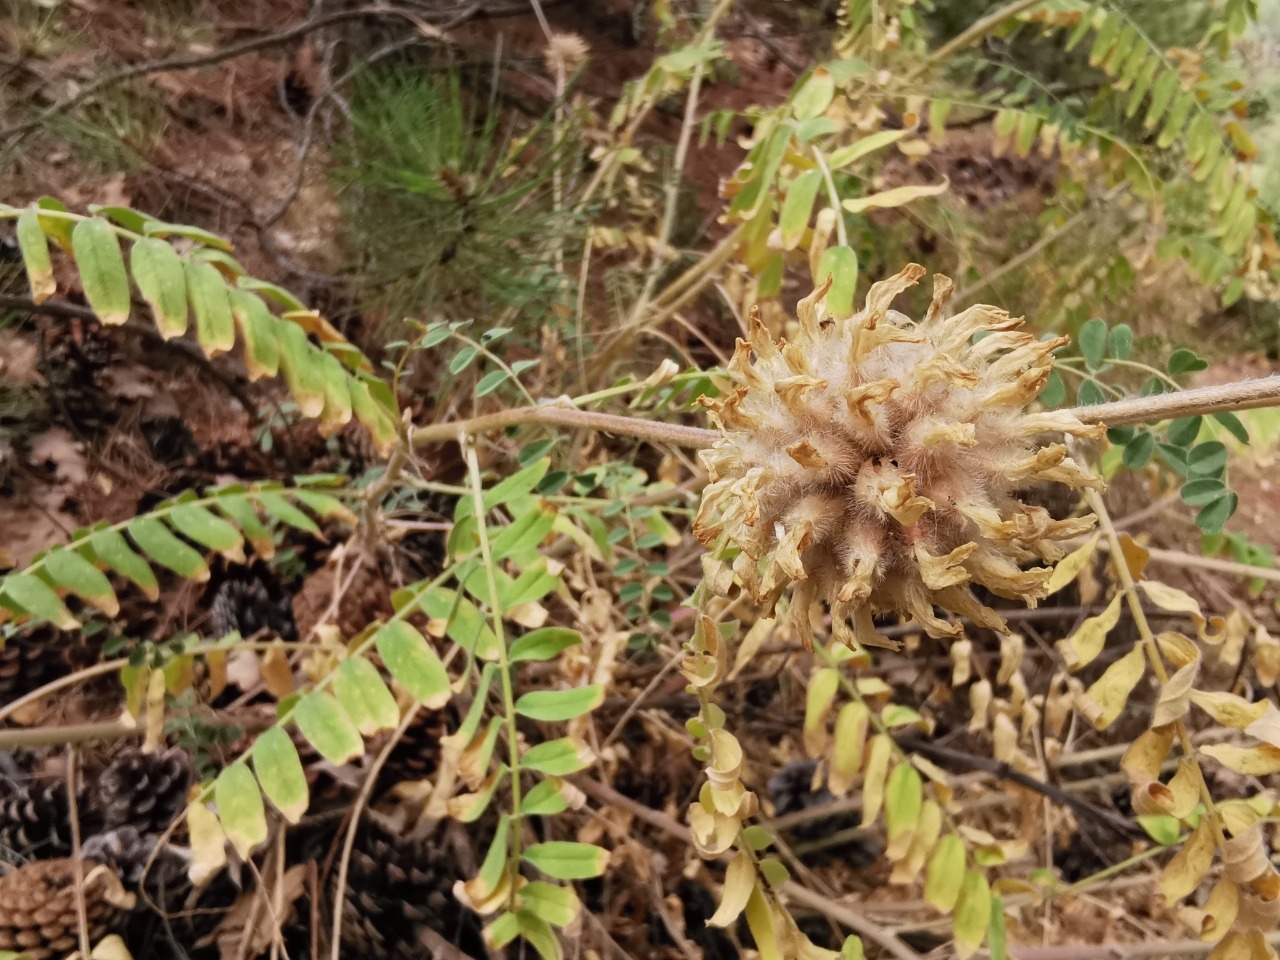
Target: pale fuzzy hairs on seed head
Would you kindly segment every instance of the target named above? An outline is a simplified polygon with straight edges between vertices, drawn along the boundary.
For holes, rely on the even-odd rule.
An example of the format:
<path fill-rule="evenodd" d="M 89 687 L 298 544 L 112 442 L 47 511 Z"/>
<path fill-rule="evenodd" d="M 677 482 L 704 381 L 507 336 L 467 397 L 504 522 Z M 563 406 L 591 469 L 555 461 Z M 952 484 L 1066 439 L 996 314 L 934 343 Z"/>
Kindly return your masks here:
<path fill-rule="evenodd" d="M 806 641 L 821 606 L 839 610 L 865 644 L 873 613 L 894 612 L 912 617 L 933 637 L 954 637 L 957 626 L 934 612 L 935 606 L 988 626 L 1004 621 L 973 598 L 972 585 L 1033 605 L 1043 593 L 1048 567 L 1023 568 L 1025 563 L 1062 554 L 1056 542 L 1090 528 L 1091 516 L 1059 523 L 1016 500 L 1016 491 L 1044 481 L 1096 488 L 1101 483 L 1049 439 L 1049 434 L 1097 435 L 1073 416 L 1030 409 L 1050 370 L 1056 341 L 1040 343 L 1018 330 L 1023 321 L 993 306 L 977 305 L 949 317 L 950 280 L 935 277 L 933 301 L 919 323 L 891 308 L 892 300 L 925 275 L 914 263 L 893 277 L 872 285 L 863 309 L 846 318 L 834 317 L 826 300 L 830 278 L 800 302 L 791 342 L 774 341 L 756 319 L 727 370 L 733 386 L 722 397 L 700 400 L 724 436 L 714 451 L 703 451 L 711 478 L 694 526 L 696 536 L 708 545 L 722 534 L 760 564 L 760 576 L 735 563 L 744 587 L 771 600 L 790 586 L 797 626 Z"/>

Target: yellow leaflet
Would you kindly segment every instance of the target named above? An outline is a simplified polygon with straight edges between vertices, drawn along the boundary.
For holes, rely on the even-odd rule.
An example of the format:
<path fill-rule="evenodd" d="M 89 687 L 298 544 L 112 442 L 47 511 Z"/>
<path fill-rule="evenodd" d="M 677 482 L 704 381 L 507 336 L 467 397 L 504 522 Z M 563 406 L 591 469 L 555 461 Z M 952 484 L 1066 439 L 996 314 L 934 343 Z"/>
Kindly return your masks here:
<path fill-rule="evenodd" d="M 1093 556 L 1100 536 L 1095 533 L 1084 545 L 1071 552 L 1059 562 L 1046 583 L 1046 595 L 1051 595 L 1059 591 L 1074 581 Z"/>
<path fill-rule="evenodd" d="M 1200 747 L 1197 752 L 1216 760 L 1232 770 L 1248 775 L 1261 776 L 1280 772 L 1280 749 L 1270 744 L 1264 744 L 1252 747 L 1243 747 L 1227 744 L 1213 744 Z"/>
<path fill-rule="evenodd" d="M 746 907 L 747 903 L 756 887 L 755 869 L 749 856 L 745 851 L 741 851 L 734 858 L 727 869 L 719 907 L 707 922 L 709 926 L 726 927 L 733 923 Z"/>
<path fill-rule="evenodd" d="M 828 742 L 827 717 L 836 695 L 839 684 L 839 672 L 830 668 L 821 668 L 815 672 L 811 679 L 807 693 L 803 733 L 805 749 L 808 756 L 818 758 L 824 753 Z"/>
<path fill-rule="evenodd" d="M 1221 938 L 1229 931 L 1237 916 L 1239 907 L 1239 888 L 1232 882 L 1222 878 L 1213 888 L 1203 908 L 1199 931 L 1200 938 L 1206 942 L 1212 942 Z"/>
<path fill-rule="evenodd" d="M 859 701 L 844 705 L 837 716 L 828 779 L 828 788 L 834 795 L 842 797 L 848 794 L 861 769 L 869 720 L 869 709 Z"/>
<path fill-rule="evenodd" d="M 1145 671 L 1145 660 L 1142 650 L 1136 647 L 1127 654 L 1109 666 L 1102 676 L 1078 699 L 1078 706 L 1082 714 L 1098 729 L 1105 729 L 1110 726 L 1125 708 L 1129 696 Z"/>
<path fill-rule="evenodd" d="M 1203 817 L 1196 829 L 1184 843 L 1182 847 L 1165 868 L 1160 877 L 1160 884 L 1167 906 L 1171 906 L 1197 889 L 1212 864 L 1214 849 L 1213 835 L 1208 817 Z"/>
<path fill-rule="evenodd" d="M 1268 701 L 1263 701 L 1261 705 L 1264 709 L 1261 715 L 1244 728 L 1248 734 L 1273 746 L 1280 747 L 1280 711 Z"/>
<path fill-rule="evenodd" d="M 841 205 L 849 213 L 859 213 L 867 210 L 891 208 L 901 206 L 919 198 L 938 195 L 949 190 L 949 180 L 945 178 L 937 185 L 925 185 L 897 187 L 865 197 L 845 199 Z"/>
<path fill-rule="evenodd" d="M 1102 613 L 1085 620 L 1073 635 L 1057 643 L 1069 670 L 1077 670 L 1093 661 L 1103 650 L 1107 634 L 1114 628 L 1119 618 L 1121 595 L 1117 593 Z"/>
<path fill-rule="evenodd" d="M 1247 730 L 1251 735 L 1270 742 L 1270 738 L 1254 731 L 1254 727 L 1270 712 L 1274 718 L 1269 726 L 1277 724 L 1280 719 L 1280 712 L 1268 701 L 1250 702 L 1239 696 L 1224 692 L 1210 692 L 1194 690 L 1190 692 L 1190 701 L 1214 718 L 1217 722 L 1235 729 Z M 1280 726 L 1275 726 L 1276 734 L 1280 738 Z"/>
<path fill-rule="evenodd" d="M 1195 625 L 1200 640 L 1216 644 L 1221 640 L 1221 633 L 1225 624 L 1221 617 L 1206 618 L 1201 611 L 1199 603 L 1187 593 L 1157 581 L 1142 581 L 1137 585 L 1151 602 L 1162 609 L 1171 612 L 1187 614 Z"/>
<path fill-rule="evenodd" d="M 1153 713 L 1152 724 L 1157 727 L 1166 726 L 1182 718 L 1190 709 L 1189 699 L 1192 687 L 1198 675 L 1198 662 L 1180 667 L 1167 681 L 1163 686 Z"/>
<path fill-rule="evenodd" d="M 874 823 L 879 814 L 884 798 L 886 780 L 892 747 L 892 742 L 887 735 L 881 734 L 872 739 L 868 750 L 863 788 L 862 826 L 867 826 Z"/>

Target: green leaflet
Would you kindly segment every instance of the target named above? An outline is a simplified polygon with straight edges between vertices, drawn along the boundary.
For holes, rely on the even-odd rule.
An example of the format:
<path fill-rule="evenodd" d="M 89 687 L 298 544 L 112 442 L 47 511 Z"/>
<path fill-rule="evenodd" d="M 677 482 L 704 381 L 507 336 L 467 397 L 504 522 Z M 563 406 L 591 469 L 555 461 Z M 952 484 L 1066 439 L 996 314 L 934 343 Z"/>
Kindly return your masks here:
<path fill-rule="evenodd" d="M 118 530 L 107 528 L 93 533 L 89 540 L 89 545 L 99 560 L 113 570 L 133 582 L 149 600 L 155 601 L 159 596 L 159 587 L 154 573 L 146 561 L 131 548 L 124 537 Z"/>
<path fill-rule="evenodd" d="M 186 279 L 182 260 L 167 242 L 154 238 L 144 238 L 135 243 L 131 251 L 131 266 L 134 279 L 142 296 L 152 309 L 156 324 L 161 336 L 167 339 L 183 335 L 188 328 L 188 311 Z"/>
<path fill-rule="evenodd" d="M 134 519 L 127 528 L 131 536 L 144 553 L 157 563 L 185 578 L 200 582 L 207 582 L 210 574 L 204 559 L 193 549 L 173 534 L 162 521 L 151 516 L 143 516 Z"/>
<path fill-rule="evenodd" d="M 279 347 L 279 364 L 287 384 L 302 413 L 308 417 L 319 417 L 324 411 L 326 399 L 323 375 L 319 363 L 320 354 L 311 345 L 303 329 L 291 321 L 276 319 L 274 326 Z"/>
<path fill-rule="evenodd" d="M 16 228 L 18 242 L 31 289 L 33 303 L 42 303 L 57 291 L 46 236 L 40 225 L 38 211 L 33 207 L 27 207 L 18 217 Z"/>
<path fill-rule="evenodd" d="M 320 529 L 312 519 L 282 495 L 275 492 L 255 492 L 254 497 L 273 518 L 280 522 L 316 536 L 320 536 Z"/>
<path fill-rule="evenodd" d="M 597 708 L 604 700 L 604 687 L 595 684 L 566 690 L 543 690 L 526 693 L 515 702 L 516 713 L 534 720 L 549 722 L 562 722 L 577 718 Z"/>
<path fill-rule="evenodd" d="M 581 643 L 582 637 L 577 631 L 560 627 L 546 627 L 518 637 L 511 645 L 508 654 L 508 662 L 533 661 L 543 661 L 551 659 L 569 647 Z"/>
<path fill-rule="evenodd" d="M 438 709 L 448 703 L 452 696 L 448 675 L 440 658 L 417 630 L 403 621 L 393 621 L 380 628 L 375 637 L 377 649 L 389 671 L 417 700 L 430 709 Z"/>
<path fill-rule="evenodd" d="M 265 809 L 259 787 L 252 774 L 243 763 L 233 763 L 221 772 L 214 784 L 214 797 L 223 829 L 237 851 L 243 857 L 248 858 L 255 847 L 267 838 Z"/>
<path fill-rule="evenodd" d="M 594 758 L 588 747 L 570 737 L 564 737 L 559 739 L 537 744 L 527 749 L 521 759 L 521 768 L 551 776 L 565 776 L 584 770 Z"/>
<path fill-rule="evenodd" d="M 244 359 L 249 381 L 277 375 L 279 368 L 279 348 L 274 327 L 276 320 L 260 297 L 246 291 L 237 289 L 229 293 L 233 317 L 244 344 Z"/>
<path fill-rule="evenodd" d="M 187 293 L 195 316 L 197 337 L 204 351 L 211 357 L 228 352 L 235 347 L 235 326 L 227 288 L 220 272 L 212 264 L 187 261 L 185 267 Z"/>
<path fill-rule="evenodd" d="M 338 700 L 324 691 L 314 691 L 301 698 L 294 709 L 293 718 L 303 734 L 319 753 L 332 763 L 343 764 L 364 753 L 364 744 L 356 727 Z"/>
<path fill-rule="evenodd" d="M 289 823 L 296 824 L 307 809 L 309 801 L 309 789 L 302 764 L 293 742 L 281 727 L 275 725 L 259 735 L 252 750 L 253 765 L 263 792 Z"/>
<path fill-rule="evenodd" d="M 217 507 L 233 521 L 249 541 L 257 555 L 269 561 L 275 554 L 275 543 L 271 533 L 261 521 L 253 504 L 246 495 L 221 495 L 216 502 Z"/>
<path fill-rule="evenodd" d="M 394 728 L 400 722 L 400 712 L 394 698 L 374 666 L 361 657 L 350 657 L 340 665 L 334 676 L 334 693 L 362 735 L 370 736 L 383 730 Z"/>
<path fill-rule="evenodd" d="M 131 307 L 129 282 L 115 230 L 104 220 L 91 217 L 76 224 L 71 235 L 73 252 L 80 274 L 85 296 L 93 310 L 106 325 L 121 325 L 129 318 Z"/>
<path fill-rule="evenodd" d="M 74 548 L 53 549 L 45 559 L 45 569 L 56 583 L 98 609 L 109 617 L 115 617 L 119 612 L 119 603 L 106 576 Z"/>
<path fill-rule="evenodd" d="M 214 514 L 204 506 L 193 504 L 179 504 L 170 509 L 169 520 L 173 527 L 188 538 L 239 563 L 244 563 L 243 537 L 234 525 Z"/>
<path fill-rule="evenodd" d="M 171 224 L 156 220 L 150 220 L 145 224 L 144 231 L 148 236 L 180 236 L 195 240 L 203 245 L 227 252 L 231 252 L 232 246 L 229 242 L 213 233 L 194 226 Z"/>
<path fill-rule="evenodd" d="M 524 859 L 548 876 L 563 880 L 581 880 L 601 876 L 609 859 L 607 851 L 592 844 L 563 841 L 553 841 L 531 845 L 524 852 Z"/>
<path fill-rule="evenodd" d="M 73 617 L 54 591 L 43 580 L 29 573 L 17 573 L 3 579 L 3 599 L 7 601 L 6 606 L 15 605 L 17 609 L 41 620 L 50 622 L 63 629 L 75 629 L 80 623 Z"/>

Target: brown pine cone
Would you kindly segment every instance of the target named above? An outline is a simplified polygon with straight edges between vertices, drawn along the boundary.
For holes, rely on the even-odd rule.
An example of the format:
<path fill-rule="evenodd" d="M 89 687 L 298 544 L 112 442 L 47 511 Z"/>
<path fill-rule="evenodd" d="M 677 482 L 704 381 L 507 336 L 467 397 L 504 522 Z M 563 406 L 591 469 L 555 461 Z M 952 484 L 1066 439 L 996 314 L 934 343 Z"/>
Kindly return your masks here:
<path fill-rule="evenodd" d="M 78 928 L 74 861 L 67 858 L 31 862 L 0 878 L 0 950 L 22 951 L 33 960 L 45 960 L 73 951 L 78 945 Z M 84 883 L 83 890 L 90 940 L 95 942 L 105 936 L 134 904 L 136 898 L 124 890 L 120 880 L 108 866 L 82 861 Z"/>
<path fill-rule="evenodd" d="M 50 781 L 32 781 L 19 785 L 7 780 L 0 781 L 0 859 L 42 859 L 66 856 L 71 852 L 71 836 L 69 806 L 65 781 L 58 779 Z M 98 825 L 92 802 L 91 792 L 83 785 L 78 792 L 78 809 L 81 819 L 81 836 L 88 836 L 97 831 Z"/>
<path fill-rule="evenodd" d="M 161 833 L 167 829 L 186 807 L 192 774 L 189 760 L 185 752 L 178 748 L 154 752 L 143 752 L 139 747 L 128 747 L 118 753 L 97 779 L 95 801 L 105 831 L 130 826 L 143 835 Z"/>
<path fill-rule="evenodd" d="M 60 632 L 49 624 L 16 632 L 0 641 L 0 702 L 8 702 L 94 662 L 97 657 L 97 647 L 80 634 Z"/>
<path fill-rule="evenodd" d="M 411 960 L 432 955 L 424 945 L 422 930 L 430 930 L 469 957 L 485 956 L 480 920 L 452 896 L 453 883 L 465 876 L 453 851 L 443 839 L 413 840 L 372 814 L 360 825 L 343 896 L 342 954 L 369 960 Z M 306 954 L 312 937 L 306 920 L 313 913 L 308 902 L 298 903 L 294 921 L 285 932 L 291 955 Z M 330 917 L 335 892 L 331 878 L 321 916 Z"/>
<path fill-rule="evenodd" d="M 374 790 L 374 796 L 379 797 L 396 784 L 406 781 L 417 781 L 431 778 L 438 768 L 441 754 L 440 740 L 450 731 L 446 711 L 421 710 L 396 744 L 380 771 L 377 784 Z"/>

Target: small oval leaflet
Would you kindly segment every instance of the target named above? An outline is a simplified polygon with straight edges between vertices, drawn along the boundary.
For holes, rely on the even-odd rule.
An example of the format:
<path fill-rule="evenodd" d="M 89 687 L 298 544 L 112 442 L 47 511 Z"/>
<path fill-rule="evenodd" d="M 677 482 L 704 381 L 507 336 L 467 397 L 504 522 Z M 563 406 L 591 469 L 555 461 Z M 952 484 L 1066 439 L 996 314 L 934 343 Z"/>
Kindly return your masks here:
<path fill-rule="evenodd" d="M 402 621 L 393 621 L 379 629 L 374 642 L 390 673 L 420 702 L 432 710 L 445 706 L 452 696 L 448 675 L 440 658 L 416 629 Z"/>
<path fill-rule="evenodd" d="M 218 816 L 229 839 L 242 857 L 249 857 L 255 847 L 267 838 L 267 829 L 264 806 L 258 784 L 244 763 L 233 763 L 220 773 L 214 785 L 214 796 L 218 809 Z"/>
<path fill-rule="evenodd" d="M 364 753 L 364 745 L 359 733 L 340 703 L 331 695 L 324 691 L 315 691 L 299 699 L 292 717 L 309 742 L 330 762 L 342 764 Z"/>
<path fill-rule="evenodd" d="M 274 726 L 260 734 L 252 750 L 254 768 L 263 792 L 290 824 L 297 824 L 309 805 L 309 789 L 301 762 L 293 742 L 280 726 Z"/>
<path fill-rule="evenodd" d="M 591 844 L 568 841 L 553 841 L 531 845 L 524 852 L 524 859 L 545 874 L 561 880 L 582 880 L 601 876 L 608 862 L 609 855 L 604 849 Z"/>
<path fill-rule="evenodd" d="M 594 684 L 566 690 L 534 691 L 523 695 L 516 701 L 515 708 L 517 713 L 530 719 L 548 722 L 562 722 L 574 719 L 596 709 L 604 700 L 604 687 Z"/>

